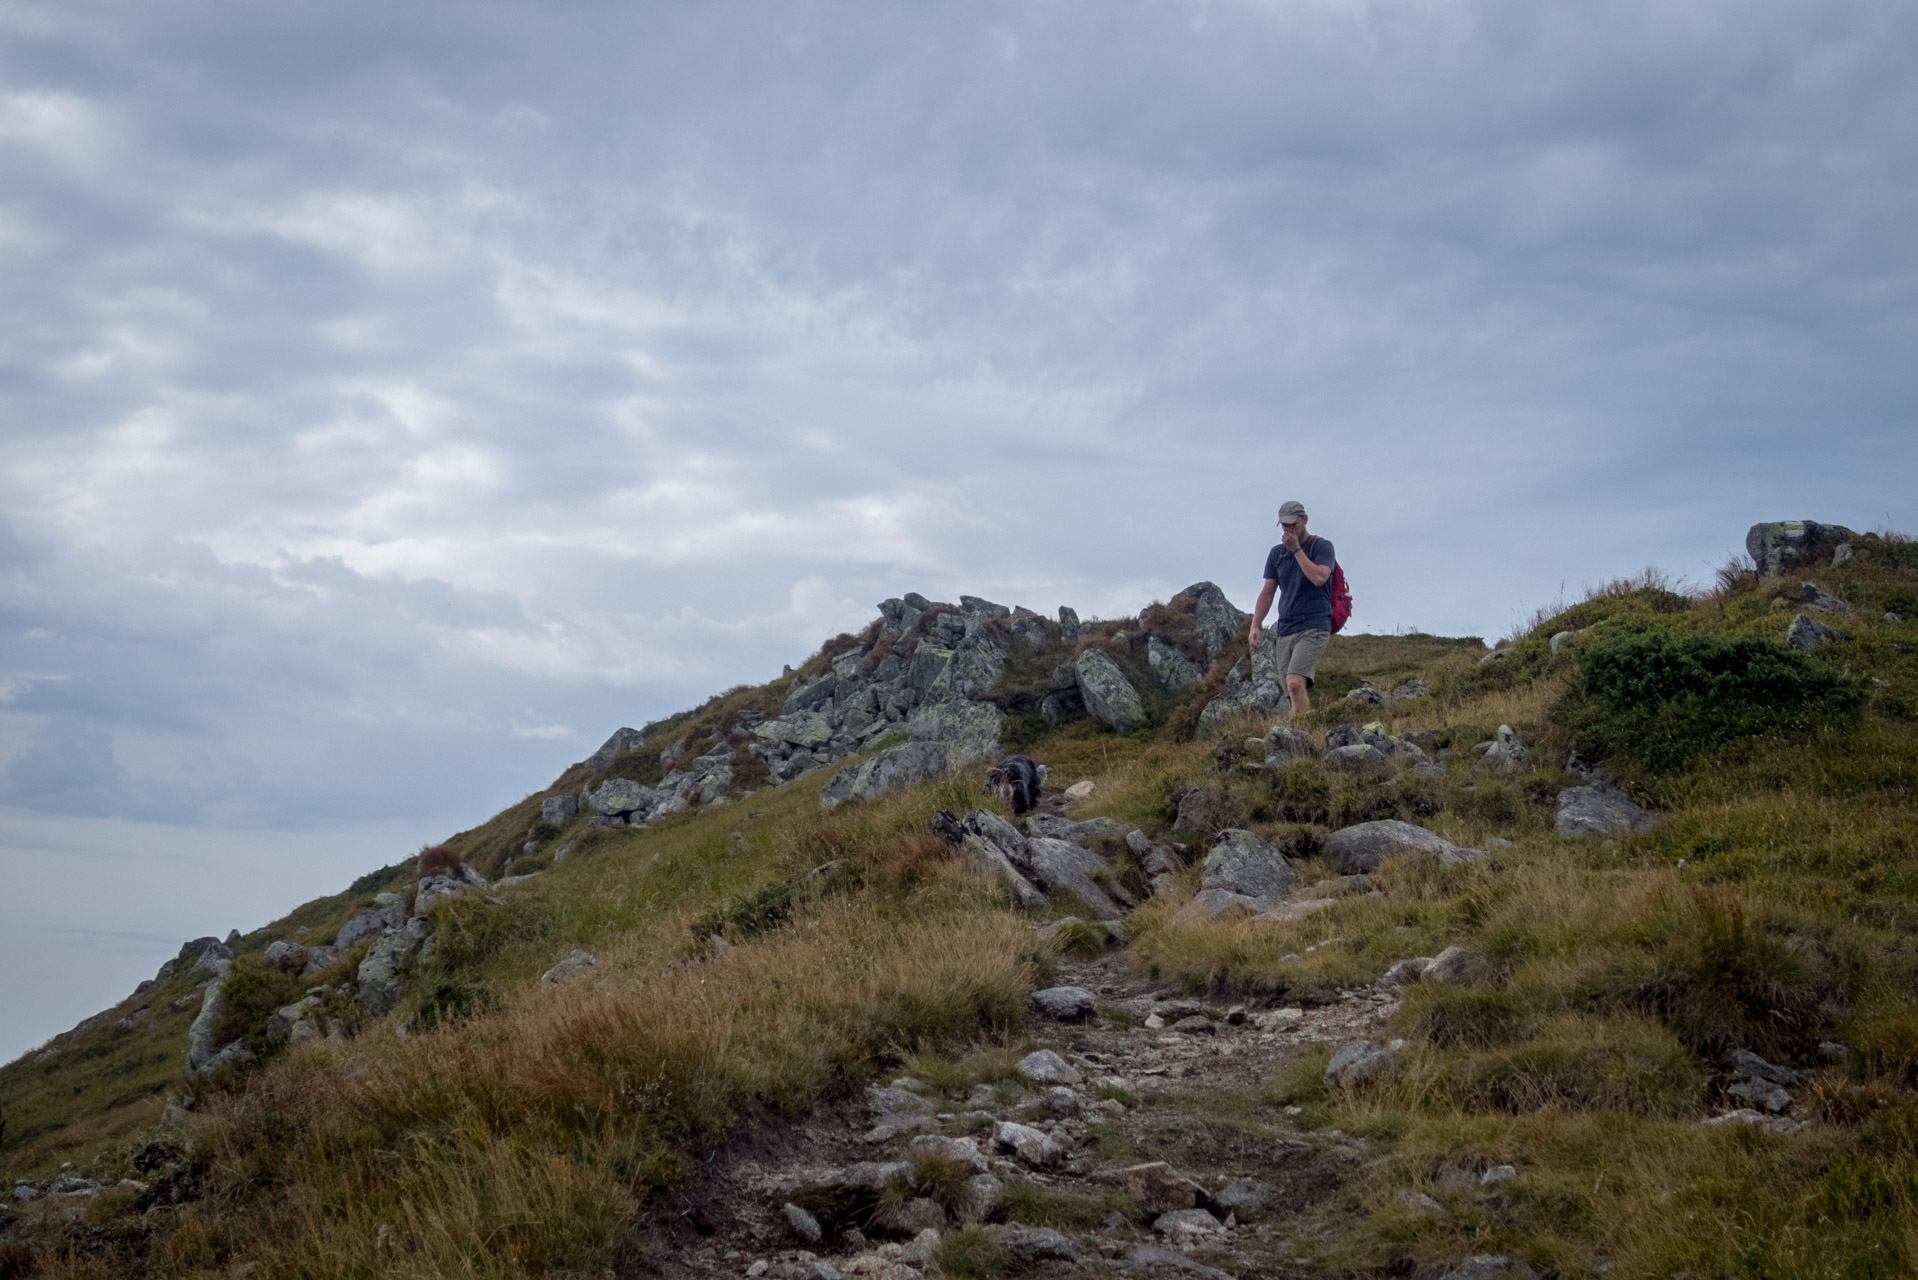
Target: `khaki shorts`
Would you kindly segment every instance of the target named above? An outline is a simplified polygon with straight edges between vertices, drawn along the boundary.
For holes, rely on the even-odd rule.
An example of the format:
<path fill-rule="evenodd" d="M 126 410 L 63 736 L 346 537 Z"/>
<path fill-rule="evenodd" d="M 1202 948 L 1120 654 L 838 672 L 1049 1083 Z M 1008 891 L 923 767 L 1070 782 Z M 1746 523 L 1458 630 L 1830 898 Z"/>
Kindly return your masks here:
<path fill-rule="evenodd" d="M 1310 630 L 1274 638 L 1275 650 L 1273 657 L 1274 667 L 1281 675 L 1298 675 L 1305 679 L 1308 689 L 1313 686 L 1316 667 L 1327 647 L 1330 635 L 1329 630 Z"/>

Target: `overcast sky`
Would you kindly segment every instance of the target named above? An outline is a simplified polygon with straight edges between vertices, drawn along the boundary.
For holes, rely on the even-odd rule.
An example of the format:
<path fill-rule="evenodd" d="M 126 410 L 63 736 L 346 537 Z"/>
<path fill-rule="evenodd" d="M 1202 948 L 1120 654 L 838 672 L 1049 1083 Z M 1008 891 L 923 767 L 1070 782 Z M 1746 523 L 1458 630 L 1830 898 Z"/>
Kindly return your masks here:
<path fill-rule="evenodd" d="M 1349 570 L 1360 629 L 1499 635 L 1538 604 L 1650 564 L 1702 581 L 1762 518 L 1916 526 L 1918 9 L 1901 2 L 1231 0 L 688 4 L 0 1 L 0 967 L 0 1058 L 119 998 L 187 936 L 255 925 L 535 790 L 611 732 L 773 675 L 905 590 L 1117 615 L 1206 577 L 1249 604 L 1281 499 L 1301 498 Z"/>

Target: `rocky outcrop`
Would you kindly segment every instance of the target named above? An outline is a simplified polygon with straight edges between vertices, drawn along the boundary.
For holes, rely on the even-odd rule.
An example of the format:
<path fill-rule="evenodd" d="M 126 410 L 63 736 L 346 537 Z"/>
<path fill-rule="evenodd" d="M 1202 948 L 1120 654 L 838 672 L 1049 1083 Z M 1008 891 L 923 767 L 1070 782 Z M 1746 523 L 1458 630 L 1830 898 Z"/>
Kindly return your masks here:
<path fill-rule="evenodd" d="M 1202 863 L 1202 884 L 1205 889 L 1218 889 L 1274 903 L 1286 896 L 1297 883 L 1298 875 L 1276 846 L 1247 830 L 1228 829 L 1220 833 Z"/>
<path fill-rule="evenodd" d="M 1075 665 L 1078 690 L 1088 712 L 1117 731 L 1128 732 L 1145 724 L 1146 716 L 1137 690 L 1112 658 L 1100 649 L 1088 649 L 1079 655 Z"/>
<path fill-rule="evenodd" d="M 357 1003 L 372 1016 L 382 1016 L 398 1004 L 401 992 L 401 978 L 412 970 L 416 956 L 429 934 L 429 927 L 424 919 L 416 916 L 398 928 L 381 936 L 368 951 L 357 972 Z"/>
<path fill-rule="evenodd" d="M 820 807 L 829 809 L 847 801 L 868 799 L 930 779 L 946 771 L 948 764 L 948 746 L 939 741 L 913 741 L 886 749 L 867 760 L 840 768 L 821 791 Z"/>
<path fill-rule="evenodd" d="M 1197 683 L 1202 677 L 1202 671 L 1176 647 L 1156 636 L 1149 636 L 1147 647 L 1148 663 L 1154 674 L 1166 688 L 1177 690 L 1183 689 Z"/>
<path fill-rule="evenodd" d="M 1522 771 L 1528 767 L 1529 752 L 1527 747 L 1510 725 L 1501 724 L 1498 728 L 1492 745 L 1480 759 L 1480 766 L 1510 773 Z"/>
<path fill-rule="evenodd" d="M 629 727 L 621 727 L 589 758 L 595 772 L 603 772 L 621 755 L 636 749 L 643 744 L 643 736 L 639 731 Z"/>
<path fill-rule="evenodd" d="M 1838 631 L 1802 612 L 1794 617 L 1787 630 L 1786 643 L 1792 648 L 1801 652 L 1810 652 L 1842 638 Z"/>
<path fill-rule="evenodd" d="M 1478 850 L 1462 849 L 1425 828 L 1398 820 L 1381 820 L 1362 823 L 1334 832 L 1323 841 L 1322 855 L 1342 876 L 1376 871 L 1383 861 L 1394 857 L 1427 855 L 1436 857 L 1442 865 L 1455 865 L 1476 860 L 1484 855 Z"/>
<path fill-rule="evenodd" d="M 1857 536 L 1847 527 L 1806 520 L 1758 523 L 1752 526 L 1746 536 L 1746 551 L 1764 576 L 1779 576 L 1794 568 L 1831 561 L 1836 547 L 1850 541 Z"/>

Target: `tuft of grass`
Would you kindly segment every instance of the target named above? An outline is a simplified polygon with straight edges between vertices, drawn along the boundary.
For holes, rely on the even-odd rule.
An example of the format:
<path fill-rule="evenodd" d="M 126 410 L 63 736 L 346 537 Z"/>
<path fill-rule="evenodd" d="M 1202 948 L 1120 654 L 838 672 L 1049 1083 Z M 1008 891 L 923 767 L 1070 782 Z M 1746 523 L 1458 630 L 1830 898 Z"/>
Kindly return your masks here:
<path fill-rule="evenodd" d="M 988 1280 L 1002 1273 L 1011 1259 L 992 1234 L 979 1227 L 969 1227 L 944 1234 L 934 1251 L 929 1266 L 930 1274 L 938 1280 Z"/>

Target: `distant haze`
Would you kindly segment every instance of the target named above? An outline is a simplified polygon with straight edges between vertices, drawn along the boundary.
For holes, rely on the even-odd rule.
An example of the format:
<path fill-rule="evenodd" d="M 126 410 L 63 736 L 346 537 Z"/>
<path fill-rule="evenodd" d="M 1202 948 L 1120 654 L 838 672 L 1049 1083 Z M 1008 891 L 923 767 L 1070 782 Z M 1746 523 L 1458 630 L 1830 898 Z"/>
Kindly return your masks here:
<path fill-rule="evenodd" d="M 14 1 L 0 4 L 0 618 L 0 1056 L 10 1056 L 122 996 L 189 935 L 250 927 L 539 788 L 610 733 L 773 675 L 905 590 L 1117 615 L 1207 577 L 1249 606 L 1281 499 L 1301 498 L 1349 570 L 1360 629 L 1499 635 L 1540 604 L 1650 564 L 1703 581 L 1759 519 L 1913 527 L 1918 351 L 1918 8 L 1887 3 L 1232 0 L 626 5 Z"/>

